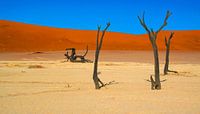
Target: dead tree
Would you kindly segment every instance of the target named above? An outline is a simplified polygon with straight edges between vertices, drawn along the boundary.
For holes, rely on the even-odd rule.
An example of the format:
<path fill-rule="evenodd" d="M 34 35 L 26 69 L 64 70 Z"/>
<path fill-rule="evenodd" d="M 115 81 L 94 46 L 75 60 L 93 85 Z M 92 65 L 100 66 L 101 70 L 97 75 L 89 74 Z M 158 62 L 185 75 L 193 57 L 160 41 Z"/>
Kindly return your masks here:
<path fill-rule="evenodd" d="M 99 43 L 99 38 L 101 26 L 98 26 L 97 36 L 96 41 L 96 49 L 95 56 L 94 67 L 93 76 L 93 80 L 95 85 L 95 89 L 99 89 L 105 85 L 99 78 L 98 75 L 99 74 L 97 70 L 98 70 L 98 63 L 99 55 L 102 45 L 104 36 L 106 31 L 110 25 L 110 23 L 107 23 L 107 25 L 105 29 L 103 31 L 100 38 L 100 42 Z"/>
<path fill-rule="evenodd" d="M 174 32 L 171 32 L 170 37 L 169 36 L 168 41 L 166 37 L 165 38 L 166 54 L 166 58 L 164 59 L 166 59 L 164 69 L 164 75 L 167 75 L 169 71 L 170 72 L 179 73 L 176 71 L 169 70 L 169 60 L 170 46 L 171 40 L 174 34 Z"/>
<path fill-rule="evenodd" d="M 76 53 L 76 49 L 74 48 L 68 48 L 66 49 L 66 53 L 64 54 L 66 57 L 68 62 L 69 59 L 70 61 L 71 62 L 82 62 L 80 63 L 93 62 L 91 60 L 87 59 L 85 59 L 86 54 L 87 56 L 88 51 L 88 47 L 87 45 L 86 51 L 84 55 L 77 55 Z M 71 51 L 71 55 L 69 55 L 68 51 L 70 50 Z"/>
<path fill-rule="evenodd" d="M 159 59 L 158 50 L 156 42 L 157 36 L 160 31 L 167 25 L 167 20 L 171 14 L 168 10 L 165 18 L 164 21 L 164 22 L 160 28 L 156 31 L 152 30 L 154 29 L 149 29 L 146 24 L 144 18 L 144 12 L 143 15 L 142 20 L 138 15 L 138 18 L 140 22 L 140 23 L 147 32 L 149 37 L 149 39 L 151 43 L 153 49 L 154 57 L 154 68 L 155 78 L 155 82 L 152 77 L 153 76 L 150 76 L 151 84 L 152 82 L 151 86 L 152 85 L 151 89 L 154 90 L 154 89 L 159 90 L 161 89 L 160 77 L 159 64 Z"/>

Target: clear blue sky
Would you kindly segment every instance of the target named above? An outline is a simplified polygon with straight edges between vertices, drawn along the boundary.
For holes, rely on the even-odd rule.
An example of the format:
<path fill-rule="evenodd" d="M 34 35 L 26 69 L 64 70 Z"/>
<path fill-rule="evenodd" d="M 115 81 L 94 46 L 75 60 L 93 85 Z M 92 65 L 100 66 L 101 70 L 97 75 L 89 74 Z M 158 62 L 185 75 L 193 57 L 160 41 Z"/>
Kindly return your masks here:
<path fill-rule="evenodd" d="M 138 15 L 142 15 L 143 11 L 145 11 L 145 17 L 147 25 L 153 29 L 157 29 L 162 23 L 165 16 L 167 10 L 170 10 L 173 14 L 168 21 L 168 25 L 164 30 L 200 30 L 200 0 L 0 0 L 0 20 L 8 20 L 27 23 L 48 26 L 62 28 L 68 28 L 88 30 L 96 30 L 98 25 L 105 25 L 109 20 L 111 23 L 111 27 L 110 25 L 109 31 L 121 32 L 134 34 L 138 34 L 145 33 L 144 29 L 141 26 L 137 18 Z"/>

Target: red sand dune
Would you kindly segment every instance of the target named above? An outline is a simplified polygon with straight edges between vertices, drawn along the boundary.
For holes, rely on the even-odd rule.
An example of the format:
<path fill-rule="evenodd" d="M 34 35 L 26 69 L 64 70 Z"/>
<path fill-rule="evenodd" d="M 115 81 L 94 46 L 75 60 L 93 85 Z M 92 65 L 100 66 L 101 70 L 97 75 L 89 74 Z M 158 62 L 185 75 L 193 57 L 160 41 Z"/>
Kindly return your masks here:
<path fill-rule="evenodd" d="M 78 49 L 85 49 L 87 44 L 89 47 L 89 49 L 95 49 L 96 37 L 96 31 L 80 30 L 67 29 L 53 28 L 28 24 L 21 23 L 2 20 L 0 20 L 0 52 L 7 51 L 57 51 L 64 50 L 68 47 L 74 47 Z M 139 35 L 127 34 L 112 32 L 107 32 L 105 36 L 102 49 L 107 50 L 151 50 L 151 46 L 147 35 Z M 196 51 L 200 51 L 200 30 L 196 30 L 194 31 L 174 31 L 175 33 L 174 37 L 171 43 L 171 50 Z M 157 40 L 158 46 L 160 50 L 165 50 L 164 41 L 164 35 L 169 36 L 171 32 L 167 31 L 162 31 L 159 35 Z"/>

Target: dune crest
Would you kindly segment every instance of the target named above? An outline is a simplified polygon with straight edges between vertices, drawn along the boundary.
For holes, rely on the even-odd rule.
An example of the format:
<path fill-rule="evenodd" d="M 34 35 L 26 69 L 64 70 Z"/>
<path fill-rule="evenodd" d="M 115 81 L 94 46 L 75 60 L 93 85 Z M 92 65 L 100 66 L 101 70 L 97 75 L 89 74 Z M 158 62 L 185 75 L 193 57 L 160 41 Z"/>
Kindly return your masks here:
<path fill-rule="evenodd" d="M 91 50 L 95 50 L 96 31 L 82 30 L 64 29 L 33 25 L 29 24 L 14 22 L 10 21 L 0 20 L 0 52 L 13 51 L 57 51 L 64 50 L 68 47 L 74 47 L 80 50 L 85 49 L 87 44 Z M 151 50 L 151 46 L 148 39 L 147 35 L 140 35 L 126 34 L 114 32 L 107 32 L 105 36 L 104 43 L 102 49 L 105 50 Z M 174 37 L 171 44 L 171 50 L 192 51 L 200 51 L 200 30 L 193 30 L 191 31 L 174 31 L 175 33 Z M 166 34 L 167 38 L 170 34 L 170 31 L 162 31 L 159 35 L 157 40 L 158 46 L 160 50 L 165 50 L 164 41 L 164 37 Z"/>

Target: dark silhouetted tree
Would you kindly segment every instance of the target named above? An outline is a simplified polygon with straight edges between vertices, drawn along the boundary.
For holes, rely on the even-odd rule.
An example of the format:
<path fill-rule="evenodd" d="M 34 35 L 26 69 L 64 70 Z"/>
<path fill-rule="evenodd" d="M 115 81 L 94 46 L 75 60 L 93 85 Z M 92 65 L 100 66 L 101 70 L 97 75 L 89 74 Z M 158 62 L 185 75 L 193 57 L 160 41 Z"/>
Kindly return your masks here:
<path fill-rule="evenodd" d="M 165 37 L 165 41 L 166 51 L 166 56 L 165 60 L 166 58 L 164 69 L 164 75 L 167 75 L 169 71 L 170 72 L 179 73 L 176 71 L 169 70 L 169 59 L 170 47 L 171 39 L 173 38 L 174 32 L 171 32 L 171 33 L 168 39 Z"/>
<path fill-rule="evenodd" d="M 150 41 L 153 49 L 154 57 L 154 66 L 155 78 L 155 82 L 152 76 L 150 76 L 151 84 L 152 82 L 151 87 L 151 89 L 154 90 L 154 89 L 159 90 L 161 89 L 160 75 L 159 66 L 159 59 L 158 50 L 156 42 L 157 36 L 160 31 L 167 25 L 167 20 L 171 14 L 169 11 L 167 11 L 166 16 L 164 20 L 164 22 L 161 26 L 157 31 L 152 30 L 154 29 L 149 29 L 146 24 L 144 18 L 144 12 L 143 15 L 142 20 L 138 15 L 138 18 L 140 22 L 140 23 L 145 30 L 147 31 L 149 38 Z"/>
<path fill-rule="evenodd" d="M 96 49 L 95 56 L 94 67 L 93 76 L 93 80 L 95 85 L 95 89 L 99 89 L 105 85 L 99 78 L 98 75 L 99 74 L 97 70 L 98 70 L 98 63 L 99 55 L 102 45 L 104 37 L 106 31 L 110 25 L 110 23 L 107 23 L 107 25 L 103 31 L 102 32 L 100 39 L 99 40 L 101 26 L 98 26 L 97 36 L 96 41 Z"/>

